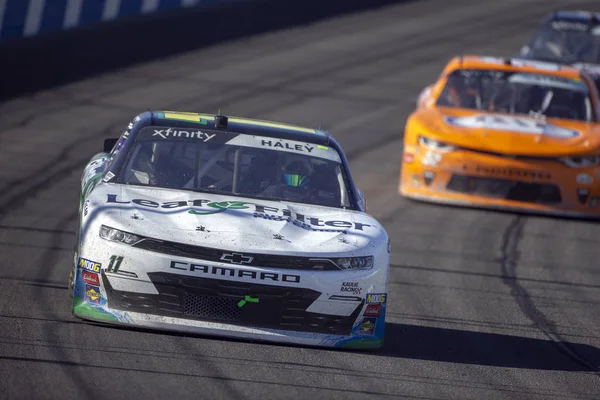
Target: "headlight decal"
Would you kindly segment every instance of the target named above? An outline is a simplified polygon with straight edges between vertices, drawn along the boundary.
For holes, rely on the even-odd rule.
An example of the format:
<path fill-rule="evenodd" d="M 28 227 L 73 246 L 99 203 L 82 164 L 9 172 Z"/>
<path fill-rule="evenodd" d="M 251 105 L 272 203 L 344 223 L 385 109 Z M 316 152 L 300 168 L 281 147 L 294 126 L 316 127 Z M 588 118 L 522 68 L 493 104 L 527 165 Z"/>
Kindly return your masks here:
<path fill-rule="evenodd" d="M 102 225 L 99 234 L 101 238 L 111 241 L 118 242 L 130 245 L 136 244 L 144 238 L 137 235 L 121 231 L 117 229 Z"/>
<path fill-rule="evenodd" d="M 563 163 L 563 164 L 572 168 L 583 168 L 596 166 L 600 164 L 600 155 L 590 155 L 586 156 L 572 156 L 562 157 L 558 160 Z"/>
<path fill-rule="evenodd" d="M 322 258 L 311 258 L 310 260 L 314 263 L 311 269 L 314 270 L 331 270 L 327 268 L 327 264 L 333 265 L 341 270 L 368 270 L 373 268 L 374 264 L 374 256 L 363 256 L 361 257 Z M 131 245 L 135 245 L 143 241 L 144 243 L 157 242 L 157 239 L 150 239 L 104 225 L 103 224 L 100 228 L 99 236 L 106 240 Z M 216 260 L 208 259 L 212 261 Z"/>
<path fill-rule="evenodd" d="M 426 148 L 444 153 L 449 152 L 456 150 L 456 147 L 447 143 L 422 136 L 419 136 L 419 145 Z"/>
<path fill-rule="evenodd" d="M 333 259 L 333 261 L 340 269 L 347 270 L 363 270 L 372 269 L 374 264 L 374 256 L 365 256 L 363 257 L 348 257 Z"/>

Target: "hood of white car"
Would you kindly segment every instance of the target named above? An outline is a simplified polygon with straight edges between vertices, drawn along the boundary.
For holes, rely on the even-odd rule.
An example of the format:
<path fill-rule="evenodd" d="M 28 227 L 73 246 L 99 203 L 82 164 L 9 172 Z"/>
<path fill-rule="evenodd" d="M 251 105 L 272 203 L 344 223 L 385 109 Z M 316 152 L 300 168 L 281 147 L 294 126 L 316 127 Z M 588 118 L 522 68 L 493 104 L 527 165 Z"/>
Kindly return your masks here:
<path fill-rule="evenodd" d="M 96 222 L 137 235 L 181 243 L 239 251 L 265 252 L 282 254 L 319 253 L 325 256 L 329 254 L 367 255 L 387 244 L 388 237 L 384 229 L 374 218 L 363 212 L 295 203 L 182 191 L 103 183 L 96 187 L 84 205 L 84 224 Z"/>

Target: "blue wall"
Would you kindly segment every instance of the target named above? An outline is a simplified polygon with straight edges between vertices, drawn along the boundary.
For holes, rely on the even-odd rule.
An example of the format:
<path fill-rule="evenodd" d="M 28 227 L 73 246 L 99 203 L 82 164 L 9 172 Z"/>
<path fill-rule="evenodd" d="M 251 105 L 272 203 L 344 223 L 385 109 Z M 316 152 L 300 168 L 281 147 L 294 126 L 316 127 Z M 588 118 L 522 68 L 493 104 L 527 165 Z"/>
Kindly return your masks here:
<path fill-rule="evenodd" d="M 71 29 L 95 23 L 109 21 L 127 16 L 156 13 L 178 8 L 191 7 L 211 3 L 224 3 L 234 1 L 251 1 L 249 0 L 0 0 L 0 40 L 10 39 L 33 36 L 52 31 Z"/>

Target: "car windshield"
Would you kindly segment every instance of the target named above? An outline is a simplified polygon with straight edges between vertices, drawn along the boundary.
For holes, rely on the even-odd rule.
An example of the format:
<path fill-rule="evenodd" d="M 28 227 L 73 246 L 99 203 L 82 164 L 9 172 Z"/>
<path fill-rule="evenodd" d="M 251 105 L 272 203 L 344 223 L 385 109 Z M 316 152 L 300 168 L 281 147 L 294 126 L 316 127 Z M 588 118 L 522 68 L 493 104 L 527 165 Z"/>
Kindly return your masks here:
<path fill-rule="evenodd" d="M 582 63 L 600 64 L 600 26 L 589 30 L 587 24 L 567 21 L 554 21 L 549 26 L 539 29 L 534 35 L 528 46 L 522 50 L 522 54 L 530 58 L 548 61 L 559 62 L 567 64 Z"/>
<path fill-rule="evenodd" d="M 349 197 L 343 168 L 339 154 L 335 149 L 310 143 L 241 134 L 226 133 L 219 131 L 161 127 L 146 127 L 139 132 L 125 159 L 125 163 L 117 178 L 121 183 L 211 193 L 225 194 L 264 199 L 289 201 L 340 208 L 349 206 Z"/>
<path fill-rule="evenodd" d="M 564 78 L 541 73 L 508 72 L 496 70 L 461 69 L 453 72 L 448 76 L 447 82 L 437 101 L 438 106 L 461 108 L 503 113 L 567 119 L 582 121 L 590 121 L 594 120 L 588 87 L 581 80 Z"/>

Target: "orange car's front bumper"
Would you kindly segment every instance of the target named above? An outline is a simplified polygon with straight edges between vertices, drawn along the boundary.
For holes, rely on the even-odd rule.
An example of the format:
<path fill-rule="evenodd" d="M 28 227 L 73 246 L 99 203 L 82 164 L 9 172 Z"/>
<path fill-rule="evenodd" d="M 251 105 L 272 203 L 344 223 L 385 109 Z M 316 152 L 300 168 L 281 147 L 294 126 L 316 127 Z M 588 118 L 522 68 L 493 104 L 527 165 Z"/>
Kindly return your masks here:
<path fill-rule="evenodd" d="M 574 168 L 569 167 L 556 160 L 527 158 L 523 157 L 514 158 L 462 150 L 444 153 L 418 146 L 406 146 L 402 163 L 399 186 L 399 193 L 404 196 L 420 200 L 470 206 L 524 211 L 576 217 L 600 218 L 600 167 Z"/>

